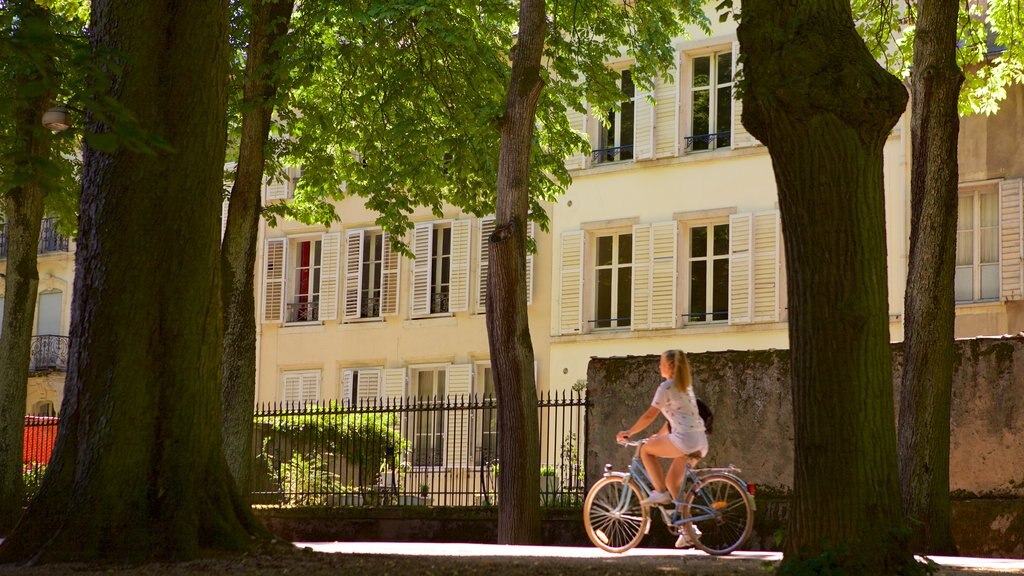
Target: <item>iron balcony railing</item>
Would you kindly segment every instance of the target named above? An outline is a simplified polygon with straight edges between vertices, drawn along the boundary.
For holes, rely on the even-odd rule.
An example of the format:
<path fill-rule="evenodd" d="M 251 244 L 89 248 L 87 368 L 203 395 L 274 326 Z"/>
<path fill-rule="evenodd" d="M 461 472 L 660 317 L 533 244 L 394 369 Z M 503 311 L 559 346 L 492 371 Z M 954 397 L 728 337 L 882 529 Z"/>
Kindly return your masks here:
<path fill-rule="evenodd" d="M 728 147 L 731 142 L 731 131 L 720 132 L 685 137 L 685 151 L 690 152 Z"/>
<path fill-rule="evenodd" d="M 53 371 L 67 371 L 69 344 L 69 336 L 49 335 L 39 335 L 31 337 L 30 360 L 30 371 L 34 372 Z"/>
<path fill-rule="evenodd" d="M 45 254 L 69 251 L 69 241 L 57 231 L 56 222 L 56 218 L 44 218 L 41 223 L 40 233 L 38 247 L 38 254 Z M 8 252 L 8 243 L 7 224 L 3 222 L 0 226 L 0 259 L 7 258 Z"/>
<path fill-rule="evenodd" d="M 304 322 L 313 322 L 319 320 L 319 302 L 297 302 L 287 304 L 287 322 L 291 323 Z"/>
<path fill-rule="evenodd" d="M 633 159 L 633 145 L 625 145 L 625 146 L 598 148 L 593 150 L 591 157 L 592 163 L 596 164 L 616 162 Z"/>

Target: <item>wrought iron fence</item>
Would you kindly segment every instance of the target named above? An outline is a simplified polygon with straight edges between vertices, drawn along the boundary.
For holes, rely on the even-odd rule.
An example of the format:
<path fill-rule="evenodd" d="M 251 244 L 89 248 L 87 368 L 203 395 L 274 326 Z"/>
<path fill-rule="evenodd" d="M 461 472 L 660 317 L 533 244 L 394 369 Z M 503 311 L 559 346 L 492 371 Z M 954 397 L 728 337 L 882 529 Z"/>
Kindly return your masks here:
<path fill-rule="evenodd" d="M 25 486 L 25 499 L 26 503 L 37 493 L 51 456 L 57 434 L 58 418 L 54 417 L 32 416 L 26 416 L 24 421 L 23 444 L 23 478 Z"/>
<path fill-rule="evenodd" d="M 52 370 L 67 371 L 69 347 L 69 336 L 39 335 L 31 337 L 30 360 L 30 371 L 35 372 Z"/>
<path fill-rule="evenodd" d="M 430 505 L 437 506 L 488 506 L 497 504 L 497 475 L 501 465 L 497 457 L 498 436 L 496 403 L 492 397 L 463 396 L 442 398 L 412 398 L 355 403 L 322 402 L 302 405 L 262 405 L 255 413 L 252 498 L 255 504 L 285 506 Z M 585 495 L 585 424 L 587 400 L 583 391 L 544 395 L 538 402 L 541 460 L 541 504 L 551 506 L 580 506 Z"/>
<path fill-rule="evenodd" d="M 67 252 L 69 249 L 69 242 L 67 238 L 60 234 L 57 230 L 55 218 L 44 218 L 41 223 L 40 233 L 38 247 L 38 254 L 44 254 L 56 252 Z M 8 254 L 8 243 L 9 245 L 6 223 L 0 223 L 0 259 L 6 258 Z"/>

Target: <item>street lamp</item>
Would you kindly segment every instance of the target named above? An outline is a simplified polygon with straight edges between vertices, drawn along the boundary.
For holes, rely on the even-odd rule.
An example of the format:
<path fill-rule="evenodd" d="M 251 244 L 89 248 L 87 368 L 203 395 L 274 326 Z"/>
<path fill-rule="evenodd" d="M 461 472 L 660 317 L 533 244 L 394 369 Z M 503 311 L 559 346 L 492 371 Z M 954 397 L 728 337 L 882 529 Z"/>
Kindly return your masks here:
<path fill-rule="evenodd" d="M 69 109 L 83 115 L 84 112 L 65 103 L 55 102 L 56 106 L 47 110 L 42 116 L 42 125 L 46 128 L 54 132 L 61 132 L 67 129 L 71 126 L 70 116 L 68 112 Z"/>

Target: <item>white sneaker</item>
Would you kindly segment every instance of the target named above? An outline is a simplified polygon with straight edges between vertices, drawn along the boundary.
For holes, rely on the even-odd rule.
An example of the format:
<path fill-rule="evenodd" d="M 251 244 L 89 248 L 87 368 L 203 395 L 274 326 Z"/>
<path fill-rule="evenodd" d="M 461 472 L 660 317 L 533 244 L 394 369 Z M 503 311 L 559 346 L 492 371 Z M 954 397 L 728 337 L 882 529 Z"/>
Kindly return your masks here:
<path fill-rule="evenodd" d="M 675 544 L 675 548 L 691 548 L 695 546 L 695 544 L 683 527 L 679 527 L 679 536 Z M 693 526 L 693 530 L 697 538 L 701 537 L 701 532 L 697 526 Z"/>
<path fill-rule="evenodd" d="M 652 491 L 649 496 L 639 502 L 643 506 L 650 506 L 670 504 L 672 500 L 671 496 L 668 492 Z"/>

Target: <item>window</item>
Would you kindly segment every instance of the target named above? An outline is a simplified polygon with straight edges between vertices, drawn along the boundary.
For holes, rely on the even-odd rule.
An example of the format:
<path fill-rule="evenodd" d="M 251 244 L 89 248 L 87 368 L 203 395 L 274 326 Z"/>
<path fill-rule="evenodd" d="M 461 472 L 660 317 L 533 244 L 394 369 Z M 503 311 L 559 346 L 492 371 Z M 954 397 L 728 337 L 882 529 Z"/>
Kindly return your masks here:
<path fill-rule="evenodd" d="M 450 226 L 439 226 L 434 228 L 430 265 L 431 271 L 430 296 L 430 314 L 449 313 L 451 268 L 451 249 L 452 231 Z"/>
<path fill-rule="evenodd" d="M 320 384 L 321 374 L 320 370 L 306 370 L 302 371 L 287 371 L 282 373 L 282 400 L 287 403 L 312 403 L 320 399 Z"/>
<path fill-rule="evenodd" d="M 609 125 L 600 127 L 597 149 L 593 153 L 594 163 L 601 163 L 614 162 L 633 159 L 635 107 L 635 89 L 630 70 L 623 70 L 620 77 L 619 84 L 625 99 L 621 104 L 619 111 L 609 110 L 608 115 Z"/>
<path fill-rule="evenodd" d="M 686 138 L 686 151 L 700 151 L 728 147 L 731 143 L 732 95 L 732 51 L 716 53 L 693 57 L 691 63 L 692 72 L 691 91 L 691 111 L 690 126 L 691 136 Z"/>
<path fill-rule="evenodd" d="M 364 238 L 361 259 L 361 280 L 359 290 L 360 303 L 359 312 L 359 318 L 372 318 L 381 316 L 381 294 L 383 263 L 383 244 L 384 236 L 382 232 L 367 232 Z"/>
<path fill-rule="evenodd" d="M 595 283 L 596 291 L 594 328 L 621 328 L 630 326 L 631 314 L 632 252 L 632 233 L 624 233 L 596 237 Z"/>
<path fill-rule="evenodd" d="M 419 223 L 415 225 L 412 251 L 415 257 L 412 264 L 412 289 L 410 313 L 412 317 L 419 317 L 468 311 L 469 305 L 470 263 L 470 243 L 472 219 L 464 219 Z"/>
<path fill-rule="evenodd" d="M 729 223 L 690 226 L 689 244 L 688 275 L 689 309 L 686 320 L 690 323 L 714 321 L 723 321 L 728 319 L 729 299 Z"/>
<path fill-rule="evenodd" d="M 295 245 L 293 296 L 287 307 L 287 322 L 300 322 L 317 321 L 319 317 L 320 285 L 321 275 L 322 241 L 318 238 L 297 241 Z"/>
<path fill-rule="evenodd" d="M 341 374 L 341 400 L 352 405 L 366 405 L 378 402 L 381 398 L 382 372 L 380 368 L 362 368 L 358 369 L 342 369 Z"/>
<path fill-rule="evenodd" d="M 479 366 L 477 383 L 478 393 L 482 406 L 479 419 L 479 436 L 476 453 L 477 457 L 476 464 L 481 466 L 495 461 L 497 457 L 498 435 L 493 372 L 489 365 Z"/>
<path fill-rule="evenodd" d="M 954 282 L 955 298 L 957 302 L 964 302 L 999 299 L 1000 290 L 999 196 L 997 191 L 990 188 L 978 188 L 959 195 L 955 277 Z"/>
<path fill-rule="evenodd" d="M 444 410 L 425 410 L 411 412 L 408 416 L 413 422 L 411 428 L 413 432 L 413 464 L 417 466 L 439 466 L 443 464 L 445 431 Z M 413 370 L 412 394 L 418 402 L 426 402 L 444 399 L 446 395 L 446 371 L 444 367 Z"/>

